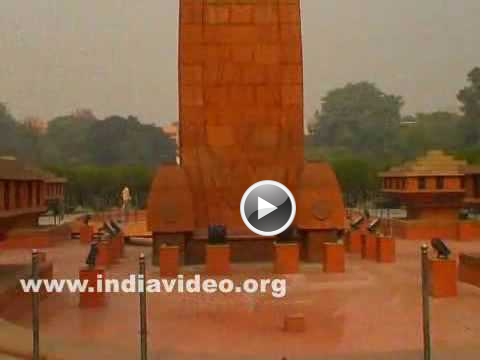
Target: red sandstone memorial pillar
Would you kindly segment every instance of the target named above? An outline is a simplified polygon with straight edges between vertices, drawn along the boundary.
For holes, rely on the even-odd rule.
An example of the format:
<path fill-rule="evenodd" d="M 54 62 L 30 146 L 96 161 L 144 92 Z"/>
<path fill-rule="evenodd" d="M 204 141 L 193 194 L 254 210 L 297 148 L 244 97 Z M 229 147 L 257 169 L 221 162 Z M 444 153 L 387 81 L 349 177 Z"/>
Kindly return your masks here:
<path fill-rule="evenodd" d="M 99 282 L 102 282 L 102 290 L 104 286 L 105 274 L 104 269 L 100 268 L 89 268 L 85 267 L 80 270 L 79 275 L 79 280 L 83 282 L 83 281 L 87 281 L 88 287 L 93 289 L 93 291 L 87 291 L 83 293 L 80 293 L 80 297 L 79 306 L 82 308 L 93 308 L 105 306 L 106 302 L 105 293 L 102 291 L 97 291 L 98 289 Z"/>
<path fill-rule="evenodd" d="M 430 259 L 430 274 L 431 296 L 437 298 L 456 297 L 458 292 L 457 287 L 457 264 L 456 260 L 450 259 Z"/>
<path fill-rule="evenodd" d="M 283 183 L 295 194 L 297 203 L 296 226 L 307 234 L 303 253 L 307 261 L 318 262 L 322 261 L 323 241 L 335 239 L 336 232 L 345 228 L 345 211 L 340 189 L 335 174 L 329 165 L 323 162 L 304 162 L 303 66 L 300 1 L 193 0 L 180 2 L 180 21 L 178 63 L 179 71 L 179 154 L 181 165 L 162 165 L 153 182 L 148 203 L 148 228 L 155 237 L 153 263 L 158 263 L 158 239 L 169 234 L 185 235 L 182 257 L 188 263 L 198 263 L 203 260 L 202 235 L 211 224 L 224 224 L 229 232 L 241 235 L 245 241 L 236 241 L 232 251 L 233 258 L 259 244 L 259 240 L 243 223 L 238 207 L 244 193 L 250 186 L 258 181 L 268 179 Z M 251 251 L 253 261 L 256 253 Z"/>

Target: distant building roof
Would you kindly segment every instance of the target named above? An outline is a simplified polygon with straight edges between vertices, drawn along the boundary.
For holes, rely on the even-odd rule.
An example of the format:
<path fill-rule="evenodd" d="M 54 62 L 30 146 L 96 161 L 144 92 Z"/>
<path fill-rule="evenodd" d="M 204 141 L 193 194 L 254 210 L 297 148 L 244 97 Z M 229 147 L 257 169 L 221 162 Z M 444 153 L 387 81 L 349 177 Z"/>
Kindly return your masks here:
<path fill-rule="evenodd" d="M 14 158 L 8 157 L 0 157 L 0 180 L 34 180 L 47 182 L 52 183 L 62 183 L 66 182 L 66 179 L 58 177 L 48 172 L 26 164 Z"/>
<path fill-rule="evenodd" d="M 465 160 L 458 160 L 440 150 L 433 150 L 428 152 L 425 156 L 420 157 L 414 161 L 406 163 L 400 166 L 393 167 L 388 171 L 380 174 L 383 177 L 397 177 L 420 176 L 447 176 L 464 175 L 470 167 Z"/>

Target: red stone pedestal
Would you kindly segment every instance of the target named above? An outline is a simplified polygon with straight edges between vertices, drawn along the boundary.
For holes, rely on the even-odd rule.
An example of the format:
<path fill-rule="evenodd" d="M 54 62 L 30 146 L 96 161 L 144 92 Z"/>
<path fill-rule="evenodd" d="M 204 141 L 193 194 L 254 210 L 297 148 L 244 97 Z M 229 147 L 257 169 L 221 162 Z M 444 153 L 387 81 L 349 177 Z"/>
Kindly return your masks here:
<path fill-rule="evenodd" d="M 291 315 L 287 315 L 284 320 L 284 332 L 300 333 L 305 331 L 305 318 L 304 314 L 293 314 Z"/>
<path fill-rule="evenodd" d="M 457 264 L 455 260 L 430 259 L 430 274 L 431 296 L 437 298 L 456 297 L 458 293 L 457 288 Z"/>
<path fill-rule="evenodd" d="M 161 246 L 159 249 L 159 253 L 160 277 L 176 277 L 179 272 L 179 246 Z"/>
<path fill-rule="evenodd" d="M 98 276 L 101 275 L 103 280 L 103 284 L 104 286 L 105 275 L 105 271 L 100 268 L 88 269 L 90 268 L 82 268 L 79 273 L 79 281 L 88 281 L 88 286 L 95 290 L 91 292 L 87 291 L 83 293 L 80 293 L 80 299 L 79 306 L 82 308 L 93 308 L 105 306 L 106 302 L 105 293 L 103 292 L 97 292 Z"/>
<path fill-rule="evenodd" d="M 298 273 L 299 269 L 299 256 L 300 252 L 299 247 L 297 243 L 275 243 L 274 248 L 275 246 L 274 274 L 289 274 Z"/>
<path fill-rule="evenodd" d="M 118 233 L 111 241 L 111 252 L 112 260 L 115 261 L 124 256 L 124 234 L 122 233 Z"/>
<path fill-rule="evenodd" d="M 394 238 L 381 236 L 377 238 L 377 262 L 382 263 L 394 263 L 396 258 L 396 247 Z"/>
<path fill-rule="evenodd" d="M 323 266 L 324 272 L 329 273 L 341 273 L 345 272 L 345 248 L 344 244 L 332 243 L 324 243 L 324 262 Z"/>
<path fill-rule="evenodd" d="M 209 275 L 226 275 L 230 274 L 230 245 L 207 245 L 206 258 L 206 270 Z"/>
<path fill-rule="evenodd" d="M 459 281 L 475 286 L 480 287 L 480 254 L 460 254 L 459 273 Z"/>
<path fill-rule="evenodd" d="M 377 239 L 376 235 L 371 233 L 367 231 L 362 234 L 362 258 L 365 259 L 377 261 Z"/>
<path fill-rule="evenodd" d="M 106 268 L 110 266 L 112 262 L 112 244 L 108 241 L 102 241 L 98 243 L 97 247 L 98 251 L 97 254 L 96 265 L 102 267 Z"/>
<path fill-rule="evenodd" d="M 359 230 L 354 230 L 349 234 L 347 244 L 347 251 L 350 253 L 359 253 L 360 255 L 362 248 L 362 232 Z"/>
<path fill-rule="evenodd" d="M 94 229 L 92 226 L 88 225 L 84 225 L 79 228 L 80 237 L 80 242 L 83 244 L 90 244 L 93 240 L 94 233 Z"/>

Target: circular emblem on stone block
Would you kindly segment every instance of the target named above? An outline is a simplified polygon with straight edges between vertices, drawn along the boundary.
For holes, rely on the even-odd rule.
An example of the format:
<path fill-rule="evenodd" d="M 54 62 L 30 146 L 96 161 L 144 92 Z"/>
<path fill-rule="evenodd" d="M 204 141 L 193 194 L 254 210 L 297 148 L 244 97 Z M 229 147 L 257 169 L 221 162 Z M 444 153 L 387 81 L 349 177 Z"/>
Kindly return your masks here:
<path fill-rule="evenodd" d="M 331 208 L 328 203 L 318 201 L 312 206 L 312 210 L 313 216 L 319 220 L 325 220 L 330 216 L 331 212 Z"/>

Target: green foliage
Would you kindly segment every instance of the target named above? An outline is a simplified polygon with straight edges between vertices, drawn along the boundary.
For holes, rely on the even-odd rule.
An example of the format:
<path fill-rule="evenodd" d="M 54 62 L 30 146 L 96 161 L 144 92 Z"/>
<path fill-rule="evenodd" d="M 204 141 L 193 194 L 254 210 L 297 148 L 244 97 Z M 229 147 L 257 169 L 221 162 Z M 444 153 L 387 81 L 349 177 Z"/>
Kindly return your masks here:
<path fill-rule="evenodd" d="M 151 125 L 141 124 L 139 120 L 133 117 L 124 118 L 119 116 L 110 117 L 104 120 L 98 120 L 89 112 L 85 111 L 52 119 L 49 123 L 47 134 L 41 134 L 15 121 L 5 106 L 0 105 L 0 155 L 11 155 L 30 162 L 48 164 L 117 166 L 142 164 L 147 167 L 156 167 L 162 162 L 175 160 L 176 144 L 164 134 L 161 128 Z"/>
<path fill-rule="evenodd" d="M 80 164 L 88 163 L 92 157 L 87 145 L 89 131 L 99 122 L 96 118 L 79 117 L 72 115 L 58 117 L 50 121 L 48 125 L 48 130 L 42 141 L 42 150 L 43 160 L 48 163 L 57 163 Z"/>
<path fill-rule="evenodd" d="M 379 161 L 370 159 L 356 155 L 349 150 L 344 148 L 321 148 L 314 146 L 310 146 L 306 148 L 307 160 L 314 161 L 328 161 L 331 165 L 336 174 L 344 195 L 344 198 L 348 205 L 353 206 L 360 203 L 364 203 L 376 197 L 379 189 L 378 172 L 382 170 L 388 166 Z"/>
<path fill-rule="evenodd" d="M 50 122 L 47 134 L 44 138 L 43 147 L 45 160 L 51 163 L 80 164 L 93 164 L 101 166 L 109 166 L 142 164 L 149 167 L 155 167 L 162 162 L 175 160 L 175 145 L 163 132 L 161 128 L 151 125 L 141 124 L 139 120 L 133 117 L 124 118 L 120 116 L 109 117 L 102 121 L 89 117 L 78 118 L 74 115 L 54 119 Z"/>
<path fill-rule="evenodd" d="M 309 128 L 311 133 L 306 139 L 306 158 L 312 160 L 328 160 L 335 170 L 344 192 L 346 201 L 351 205 L 377 198 L 379 187 L 377 173 L 391 166 L 417 157 L 432 149 L 441 149 L 453 153 L 472 162 L 480 163 L 480 147 L 478 135 L 480 128 L 480 69 L 476 68 L 468 76 L 470 85 L 459 93 L 458 99 L 463 103 L 464 116 L 447 112 L 420 113 L 413 116 L 402 117 L 400 112 L 403 102 L 401 97 L 384 93 L 373 84 L 366 82 L 349 84 L 342 88 L 332 90 L 321 101 L 321 111 L 316 112 Z"/>
<path fill-rule="evenodd" d="M 96 150 L 90 153 L 91 157 L 91 162 L 100 165 L 112 165 L 127 164 L 131 165 L 139 163 L 149 166 L 155 166 L 164 161 L 171 161 L 175 159 L 175 144 L 167 138 L 161 129 L 152 125 L 146 125 L 142 124 L 134 117 L 123 118 L 118 116 L 113 116 L 96 123 L 89 129 L 86 144 L 88 148 Z"/>
<path fill-rule="evenodd" d="M 402 97 L 385 93 L 369 82 L 360 82 L 330 91 L 321 101 L 321 110 L 316 112 L 309 127 L 311 133 L 306 139 L 306 158 L 310 160 L 330 161 L 336 172 L 345 194 L 345 198 L 350 205 L 367 201 L 375 197 L 379 189 L 377 174 L 390 166 L 415 158 L 431 149 L 440 149 L 448 151 L 472 163 L 480 164 L 480 68 L 476 67 L 468 75 L 468 85 L 457 94 L 462 107 L 463 116 L 447 112 L 420 113 L 402 118 L 401 111 L 403 104 Z M 143 206 L 148 193 L 154 170 L 160 163 L 175 160 L 175 145 L 158 127 L 143 124 L 134 117 L 111 116 L 104 120 L 98 120 L 91 111 L 83 111 L 50 120 L 47 134 L 41 135 L 15 121 L 5 104 L 0 103 L 0 155 L 11 155 L 38 163 L 51 165 L 54 172 L 69 179 L 67 201 L 70 206 L 80 205 L 99 209 L 120 204 L 119 193 L 124 186 L 129 186 L 134 196 L 134 205 Z"/>
<path fill-rule="evenodd" d="M 381 91 L 373 84 L 366 82 L 361 82 L 354 84 L 348 84 L 344 87 L 330 91 L 322 100 L 321 111 L 317 111 L 310 127 L 313 143 L 317 145 L 332 147 L 344 147 L 356 152 L 367 153 L 385 153 L 390 150 L 391 138 L 398 131 L 400 120 L 400 111 L 403 105 L 403 101 L 401 97 L 386 94 Z"/>
<path fill-rule="evenodd" d="M 10 155 L 17 152 L 18 146 L 19 131 L 19 126 L 9 111 L 7 107 L 4 103 L 0 103 L 0 156 Z"/>
<path fill-rule="evenodd" d="M 475 146 L 467 147 L 457 152 L 456 154 L 459 159 L 464 159 L 468 161 L 469 163 L 474 164 L 480 164 L 480 144 Z"/>
<path fill-rule="evenodd" d="M 59 176 L 66 177 L 68 181 L 66 192 L 66 200 L 67 208 L 73 208 L 79 206 L 96 210 L 101 210 L 113 207 L 117 207 L 121 205 L 121 200 L 120 195 L 123 188 L 128 185 L 132 193 L 133 206 L 140 208 L 144 207 L 146 202 L 154 172 L 150 169 L 142 165 L 130 166 L 120 166 L 104 167 L 88 165 L 81 166 L 59 166 L 51 167 L 48 169 Z"/>
<path fill-rule="evenodd" d="M 99 120 L 89 111 L 77 112 L 71 115 L 58 117 L 50 121 L 47 134 L 41 134 L 15 120 L 5 105 L 0 103 L 0 156 L 11 156 L 49 168 L 53 172 L 68 179 L 66 204 L 69 210 L 78 206 L 96 209 L 102 209 L 120 205 L 120 193 L 124 186 L 129 186 L 133 194 L 133 206 L 144 207 L 154 171 L 162 162 L 175 160 L 176 146 L 163 132 L 159 127 L 143 124 L 133 117 L 124 118 L 119 116 L 110 117 L 104 120 Z"/>
<path fill-rule="evenodd" d="M 462 143 L 462 136 L 459 130 L 461 119 L 459 115 L 447 112 L 436 112 L 432 113 L 420 113 L 414 116 L 409 116 L 404 118 L 398 131 L 392 138 L 392 145 L 394 149 L 392 160 L 403 161 L 409 159 L 413 159 L 426 152 L 433 149 L 442 149 L 446 151 L 454 151 L 460 147 Z"/>
<path fill-rule="evenodd" d="M 480 67 L 475 67 L 468 75 L 468 79 L 469 85 L 458 92 L 457 98 L 462 104 L 461 108 L 464 114 L 464 117 L 461 125 L 462 133 L 464 137 L 464 142 L 466 146 L 470 146 L 478 144 L 480 141 Z"/>

